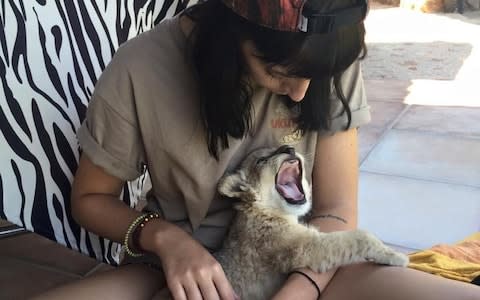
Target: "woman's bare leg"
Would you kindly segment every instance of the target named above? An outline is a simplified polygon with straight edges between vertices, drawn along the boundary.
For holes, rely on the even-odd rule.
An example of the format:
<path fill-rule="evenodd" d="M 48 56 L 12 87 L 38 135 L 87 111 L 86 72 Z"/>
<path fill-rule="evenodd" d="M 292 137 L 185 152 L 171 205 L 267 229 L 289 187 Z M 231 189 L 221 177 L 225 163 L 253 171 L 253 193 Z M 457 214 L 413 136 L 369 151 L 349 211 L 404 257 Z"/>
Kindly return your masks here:
<path fill-rule="evenodd" d="M 472 284 L 447 279 L 412 269 L 406 268 L 382 266 L 370 264 L 359 264 L 339 269 L 322 294 L 322 300 L 348 300 L 352 299 L 361 300 L 403 300 L 407 299 L 412 300 L 480 300 L 480 287 Z"/>
<path fill-rule="evenodd" d="M 112 270 L 104 272 L 55 288 L 33 298 L 36 300 L 53 300 L 57 299 L 82 300 L 88 299 L 123 300 L 151 300 L 154 294 L 161 288 L 165 286 L 165 282 L 162 273 L 145 265 L 139 264 L 131 264 L 118 267 Z"/>

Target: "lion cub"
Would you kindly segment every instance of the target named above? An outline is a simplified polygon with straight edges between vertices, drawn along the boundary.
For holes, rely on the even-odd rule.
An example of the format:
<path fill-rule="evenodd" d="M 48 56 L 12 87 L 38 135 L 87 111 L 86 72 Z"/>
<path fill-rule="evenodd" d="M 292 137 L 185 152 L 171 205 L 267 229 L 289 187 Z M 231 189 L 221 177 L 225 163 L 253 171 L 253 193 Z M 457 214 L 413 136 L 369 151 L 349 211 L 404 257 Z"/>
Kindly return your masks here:
<path fill-rule="evenodd" d="M 369 233 L 360 230 L 326 233 L 322 233 L 299 222 L 299 217 L 306 215 L 311 207 L 311 190 L 304 173 L 304 159 L 292 147 L 283 146 L 277 149 L 262 149 L 255 151 L 248 156 L 236 172 L 225 175 L 219 182 L 219 192 L 228 197 L 236 198 L 240 200 L 235 206 L 237 214 L 222 248 L 216 255 L 232 285 L 241 298 L 250 300 L 261 299 L 269 299 L 280 287 L 288 272 L 298 268 L 307 267 L 319 272 L 324 272 L 332 268 L 367 260 L 382 264 L 401 266 L 406 266 L 409 260 L 406 256 L 387 247 L 378 239 Z"/>

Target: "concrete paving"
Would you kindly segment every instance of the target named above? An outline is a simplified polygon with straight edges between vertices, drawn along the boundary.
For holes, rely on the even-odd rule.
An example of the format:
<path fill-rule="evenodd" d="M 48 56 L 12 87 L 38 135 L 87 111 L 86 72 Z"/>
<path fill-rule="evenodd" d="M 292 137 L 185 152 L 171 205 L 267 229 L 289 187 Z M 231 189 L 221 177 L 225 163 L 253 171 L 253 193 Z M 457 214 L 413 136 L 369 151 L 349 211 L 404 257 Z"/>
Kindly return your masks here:
<path fill-rule="evenodd" d="M 360 129 L 360 226 L 372 231 L 389 243 L 407 249 L 423 249 L 439 243 L 454 243 L 480 229 L 480 96 L 478 89 L 480 82 L 480 12 L 468 12 L 464 15 L 454 14 L 426 14 L 395 7 L 375 5 L 366 20 L 368 55 L 363 62 L 364 77 L 372 111 L 372 123 Z"/>

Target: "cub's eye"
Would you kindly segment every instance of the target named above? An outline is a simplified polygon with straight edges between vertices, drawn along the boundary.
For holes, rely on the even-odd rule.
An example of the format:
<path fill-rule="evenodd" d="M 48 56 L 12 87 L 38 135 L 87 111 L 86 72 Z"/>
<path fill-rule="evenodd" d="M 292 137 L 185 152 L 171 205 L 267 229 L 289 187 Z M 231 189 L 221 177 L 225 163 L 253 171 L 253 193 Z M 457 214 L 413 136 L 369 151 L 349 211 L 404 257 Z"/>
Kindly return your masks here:
<path fill-rule="evenodd" d="M 259 158 L 256 162 L 257 167 L 259 165 L 260 165 L 264 164 L 267 160 L 267 158 L 263 157 L 261 158 Z"/>

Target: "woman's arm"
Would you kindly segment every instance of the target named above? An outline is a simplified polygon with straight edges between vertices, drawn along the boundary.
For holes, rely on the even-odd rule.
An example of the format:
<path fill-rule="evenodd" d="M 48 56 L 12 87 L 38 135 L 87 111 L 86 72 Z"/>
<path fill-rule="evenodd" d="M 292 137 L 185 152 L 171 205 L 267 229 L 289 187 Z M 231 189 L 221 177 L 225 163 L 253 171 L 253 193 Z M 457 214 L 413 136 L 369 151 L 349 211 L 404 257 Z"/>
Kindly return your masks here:
<path fill-rule="evenodd" d="M 78 168 L 73 182 L 71 198 L 72 212 L 74 218 L 77 222 L 88 230 L 102 236 L 122 244 L 125 233 L 133 220 L 141 214 L 118 200 L 125 181 L 110 175 L 101 168 L 93 164 L 89 158 L 83 154 L 80 159 Z"/>
<path fill-rule="evenodd" d="M 336 133 L 330 136 L 319 136 L 316 147 L 315 162 L 312 175 L 313 201 L 312 215 L 318 217 L 311 219 L 310 224 L 317 227 L 321 232 L 341 231 L 355 229 L 357 225 L 357 203 L 358 181 L 358 152 L 357 129 L 350 130 Z M 273 300 L 290 299 L 316 299 L 317 291 L 309 281 L 300 274 L 292 274 L 279 292 L 274 296 Z M 326 286 L 335 273 L 336 269 L 322 274 L 318 274 L 310 270 L 302 270 L 313 278 L 322 291 Z"/>
<path fill-rule="evenodd" d="M 203 246 L 196 241 L 187 233 L 173 224 L 161 219 L 153 219 L 140 231 L 139 245 L 143 250 L 153 253 L 160 257 L 170 291 L 176 300 L 189 299 L 201 299 L 203 294 L 205 299 L 236 299 L 235 294 L 220 265 Z M 119 200 L 119 195 L 125 182 L 108 174 L 101 168 L 93 164 L 87 156 L 82 155 L 72 188 L 72 212 L 76 221 L 88 230 L 102 236 L 121 243 L 130 225 L 141 213 L 129 207 Z"/>
<path fill-rule="evenodd" d="M 95 165 L 86 155 L 82 155 L 79 164 L 73 183 L 71 196 L 72 214 L 76 221 L 88 230 L 116 242 L 123 243 L 127 230 L 130 225 L 141 213 L 129 207 L 118 198 L 125 183 L 124 181 L 105 172 L 102 168 Z M 142 249 L 153 252 L 157 250 L 154 241 L 161 240 L 156 244 L 161 244 L 162 239 L 165 235 L 156 234 L 157 231 L 162 232 L 168 231 L 168 229 L 174 225 L 160 219 L 149 222 L 156 225 L 145 226 L 145 235 L 143 231 L 139 242 Z"/>

